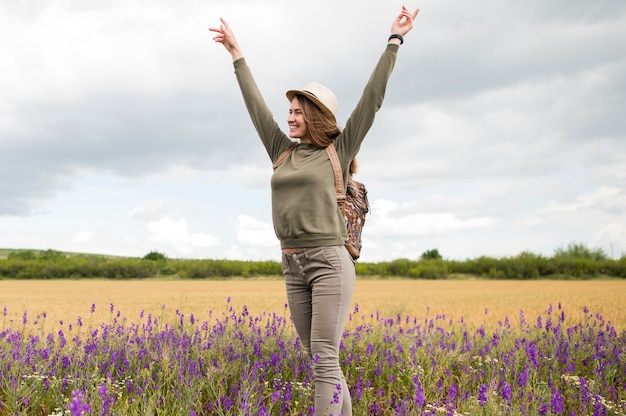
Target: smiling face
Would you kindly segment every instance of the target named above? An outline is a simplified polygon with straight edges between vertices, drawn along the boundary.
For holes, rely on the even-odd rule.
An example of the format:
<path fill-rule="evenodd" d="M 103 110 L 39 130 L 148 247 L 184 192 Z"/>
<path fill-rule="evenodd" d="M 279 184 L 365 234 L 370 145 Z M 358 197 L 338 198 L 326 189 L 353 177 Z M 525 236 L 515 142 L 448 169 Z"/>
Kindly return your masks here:
<path fill-rule="evenodd" d="M 307 126 L 304 117 L 303 111 L 297 96 L 295 96 L 291 102 L 291 105 L 289 111 L 288 123 L 289 127 L 289 134 L 290 138 L 299 138 L 302 143 L 310 142 L 310 138 Z"/>

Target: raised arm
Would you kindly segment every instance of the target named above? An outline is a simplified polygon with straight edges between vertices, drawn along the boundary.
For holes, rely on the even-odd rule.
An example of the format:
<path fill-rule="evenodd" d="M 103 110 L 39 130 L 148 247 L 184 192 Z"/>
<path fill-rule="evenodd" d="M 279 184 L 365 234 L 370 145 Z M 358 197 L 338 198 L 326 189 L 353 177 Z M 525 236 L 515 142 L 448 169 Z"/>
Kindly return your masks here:
<path fill-rule="evenodd" d="M 288 136 L 282 131 L 276 122 L 259 89 L 245 60 L 241 49 L 231 28 L 224 18 L 220 18 L 221 23 L 220 28 L 210 27 L 209 30 L 216 33 L 214 37 L 215 42 L 221 43 L 230 54 L 232 58 L 236 76 L 242 93 L 245 104 L 256 130 L 272 161 L 275 162 L 281 152 L 293 143 Z"/>
<path fill-rule="evenodd" d="M 381 56 L 370 77 L 356 106 L 347 121 L 343 133 L 335 140 L 335 146 L 344 163 L 348 163 L 358 152 L 361 144 L 373 124 L 376 113 L 382 105 L 388 81 L 394 66 L 399 45 L 404 42 L 404 37 L 413 27 L 413 21 L 419 12 L 419 8 L 413 13 L 403 6 L 401 12 L 394 20 L 391 27 L 391 35 L 385 50 Z"/>
<path fill-rule="evenodd" d="M 232 60 L 235 61 L 243 57 L 243 54 L 234 34 L 232 30 L 224 18 L 220 18 L 221 24 L 219 28 L 211 27 L 210 26 L 209 30 L 217 33 L 213 38 L 215 42 L 222 43 L 227 51 L 231 54 Z"/>

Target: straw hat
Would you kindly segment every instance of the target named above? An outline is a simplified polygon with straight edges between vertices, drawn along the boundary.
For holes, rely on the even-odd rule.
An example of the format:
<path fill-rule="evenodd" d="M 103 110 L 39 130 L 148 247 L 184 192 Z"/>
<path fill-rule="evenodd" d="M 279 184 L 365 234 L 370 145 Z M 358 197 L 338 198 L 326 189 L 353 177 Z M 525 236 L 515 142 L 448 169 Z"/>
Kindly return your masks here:
<path fill-rule="evenodd" d="M 338 108 L 338 102 L 333 92 L 325 86 L 315 82 L 311 82 L 301 90 L 290 90 L 285 93 L 290 103 L 296 95 L 302 95 L 307 97 L 317 105 L 323 113 L 335 120 L 336 120 L 336 115 Z"/>

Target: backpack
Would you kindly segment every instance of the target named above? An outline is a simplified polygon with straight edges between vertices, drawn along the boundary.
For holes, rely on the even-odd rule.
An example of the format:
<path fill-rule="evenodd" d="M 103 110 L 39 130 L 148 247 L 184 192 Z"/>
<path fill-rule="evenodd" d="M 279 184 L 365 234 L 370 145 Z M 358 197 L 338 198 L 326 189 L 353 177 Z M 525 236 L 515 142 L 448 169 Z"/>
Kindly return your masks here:
<path fill-rule="evenodd" d="M 367 190 L 362 183 L 349 179 L 346 193 L 343 186 L 343 176 L 340 163 L 334 144 L 330 143 L 325 149 L 330 159 L 334 174 L 337 198 L 337 202 L 342 211 L 348 234 L 348 238 L 345 244 L 346 248 L 354 260 L 359 259 L 362 246 L 361 237 L 366 215 L 369 211 L 370 207 L 367 195 Z M 273 168 L 275 170 L 280 166 L 288 155 L 297 145 L 295 142 L 291 147 L 281 153 Z"/>
<path fill-rule="evenodd" d="M 343 210 L 344 217 L 348 234 L 348 239 L 345 245 L 354 260 L 359 259 L 362 246 L 361 236 L 366 216 L 370 209 L 370 207 L 367 195 L 367 190 L 363 183 L 350 179 L 348 182 L 346 197 Z"/>

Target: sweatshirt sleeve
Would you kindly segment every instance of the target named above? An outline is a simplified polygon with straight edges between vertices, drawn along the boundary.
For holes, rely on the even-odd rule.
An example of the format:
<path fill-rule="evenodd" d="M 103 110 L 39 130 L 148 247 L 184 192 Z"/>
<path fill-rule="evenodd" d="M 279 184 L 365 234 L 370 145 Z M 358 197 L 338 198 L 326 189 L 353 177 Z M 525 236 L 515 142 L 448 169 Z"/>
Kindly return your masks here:
<path fill-rule="evenodd" d="M 245 104 L 253 124 L 273 164 L 282 151 L 291 145 L 292 141 L 281 131 L 263 97 L 244 58 L 241 58 L 233 62 L 237 80 L 241 90 Z"/>
<path fill-rule="evenodd" d="M 399 45 L 393 44 L 388 44 L 385 50 L 382 54 L 369 79 L 356 106 L 347 121 L 344 129 L 342 133 L 337 139 L 335 144 L 337 148 L 338 153 L 342 158 L 342 163 L 348 164 L 358 152 L 361 144 L 372 125 L 374 121 L 376 113 L 382 105 L 386 90 L 387 84 L 395 64 Z"/>

